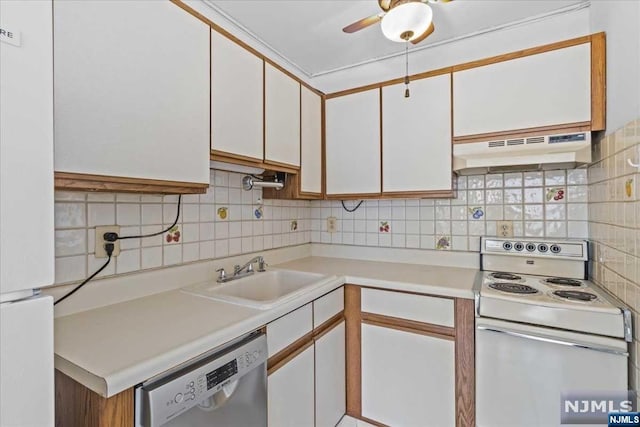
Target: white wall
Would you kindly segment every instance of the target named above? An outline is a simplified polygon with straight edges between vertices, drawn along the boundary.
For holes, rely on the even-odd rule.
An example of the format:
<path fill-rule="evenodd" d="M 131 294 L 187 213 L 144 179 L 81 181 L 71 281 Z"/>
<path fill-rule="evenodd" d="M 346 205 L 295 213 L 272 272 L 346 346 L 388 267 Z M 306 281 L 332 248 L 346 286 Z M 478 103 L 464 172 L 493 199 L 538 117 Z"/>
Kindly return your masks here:
<path fill-rule="evenodd" d="M 591 32 L 606 31 L 607 44 L 607 134 L 620 128 L 632 120 L 640 117 L 640 0 L 592 0 L 590 11 L 590 26 Z"/>
<path fill-rule="evenodd" d="M 590 33 L 589 7 L 560 15 L 556 15 L 532 22 L 429 48 L 410 54 L 410 74 L 431 70 L 554 42 L 582 36 Z M 404 76 L 404 56 L 399 56 L 315 77 L 310 81 L 311 85 L 326 93 L 329 93 Z M 403 50 L 404 46 L 399 45 L 399 50 Z"/>

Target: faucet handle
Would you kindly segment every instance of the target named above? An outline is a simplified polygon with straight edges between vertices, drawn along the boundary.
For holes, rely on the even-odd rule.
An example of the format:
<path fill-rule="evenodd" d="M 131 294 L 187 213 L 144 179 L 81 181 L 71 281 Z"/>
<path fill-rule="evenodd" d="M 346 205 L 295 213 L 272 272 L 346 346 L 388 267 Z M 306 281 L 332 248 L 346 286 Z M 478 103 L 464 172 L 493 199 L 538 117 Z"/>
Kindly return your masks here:
<path fill-rule="evenodd" d="M 222 281 L 222 280 L 226 279 L 226 272 L 224 268 L 220 268 L 215 271 L 219 273 L 218 277 L 218 281 Z"/>
<path fill-rule="evenodd" d="M 265 267 L 269 265 L 264 261 L 264 260 L 261 256 L 260 259 L 258 261 L 258 270 L 256 271 L 262 272 L 266 271 Z"/>

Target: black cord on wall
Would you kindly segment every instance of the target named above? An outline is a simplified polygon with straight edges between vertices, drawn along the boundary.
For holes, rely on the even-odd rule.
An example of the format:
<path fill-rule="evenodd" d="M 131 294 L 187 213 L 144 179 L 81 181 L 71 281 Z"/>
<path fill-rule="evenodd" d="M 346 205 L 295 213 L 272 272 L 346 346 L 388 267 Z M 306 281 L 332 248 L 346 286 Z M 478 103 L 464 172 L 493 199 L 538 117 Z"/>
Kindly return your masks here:
<path fill-rule="evenodd" d="M 356 211 L 362 204 L 365 201 L 363 200 L 362 200 L 352 209 L 351 210 L 346 207 L 343 199 L 341 202 L 344 210 L 351 213 Z"/>
<path fill-rule="evenodd" d="M 99 269 L 68 293 L 53 303 L 55 305 L 61 302 L 79 290 L 100 273 L 108 266 L 112 258 L 112 255 L 115 247 L 115 243 L 117 240 L 121 240 L 137 238 L 143 238 L 152 237 L 164 234 L 173 228 L 177 224 L 180 215 L 181 201 L 181 195 L 179 195 L 178 200 L 177 213 L 174 222 L 167 228 L 161 231 L 154 233 L 142 235 L 120 236 L 117 233 L 111 232 L 103 234 L 103 239 L 107 242 L 104 246 L 108 259 Z"/>

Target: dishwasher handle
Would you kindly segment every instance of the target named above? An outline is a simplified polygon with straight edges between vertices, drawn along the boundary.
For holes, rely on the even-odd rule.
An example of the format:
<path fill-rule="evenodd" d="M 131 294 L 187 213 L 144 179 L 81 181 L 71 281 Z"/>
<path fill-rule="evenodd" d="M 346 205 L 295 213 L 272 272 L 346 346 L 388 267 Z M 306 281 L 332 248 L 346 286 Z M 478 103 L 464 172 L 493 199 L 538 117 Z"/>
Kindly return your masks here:
<path fill-rule="evenodd" d="M 514 337 L 531 340 L 566 346 L 595 351 L 622 356 L 628 356 L 628 352 L 616 348 L 596 345 L 588 343 L 572 340 L 567 340 L 556 337 L 527 333 L 491 326 L 477 325 L 477 330 L 503 334 Z"/>

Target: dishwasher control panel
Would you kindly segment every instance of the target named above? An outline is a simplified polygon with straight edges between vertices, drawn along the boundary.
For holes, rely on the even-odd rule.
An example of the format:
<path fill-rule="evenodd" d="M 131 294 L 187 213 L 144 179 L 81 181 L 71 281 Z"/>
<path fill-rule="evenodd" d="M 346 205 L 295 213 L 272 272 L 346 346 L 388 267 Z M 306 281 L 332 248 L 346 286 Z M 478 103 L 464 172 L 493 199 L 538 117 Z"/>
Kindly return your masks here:
<path fill-rule="evenodd" d="M 232 394 L 234 389 L 233 383 L 238 380 L 247 373 L 265 363 L 267 359 L 267 347 L 266 336 L 263 334 L 249 341 L 232 346 L 229 350 L 222 350 L 209 357 L 179 371 L 160 381 L 142 387 L 143 411 L 144 426 L 152 426 L 161 425 L 178 416 L 224 389 L 225 394 Z"/>

